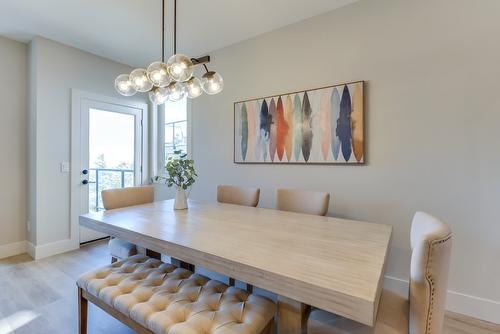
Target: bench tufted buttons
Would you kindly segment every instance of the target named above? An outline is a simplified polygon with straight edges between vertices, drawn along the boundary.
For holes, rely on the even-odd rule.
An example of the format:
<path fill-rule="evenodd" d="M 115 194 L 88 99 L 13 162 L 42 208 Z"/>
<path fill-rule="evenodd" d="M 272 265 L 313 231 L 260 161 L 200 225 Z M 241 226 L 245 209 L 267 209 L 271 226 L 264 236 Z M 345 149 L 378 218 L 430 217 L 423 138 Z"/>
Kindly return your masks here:
<path fill-rule="evenodd" d="M 137 255 L 127 259 L 85 275 L 80 278 L 77 283 L 79 287 L 98 298 L 119 312 L 128 316 L 134 321 L 154 333 L 167 333 L 173 331 L 180 333 L 214 334 L 235 332 L 234 325 L 238 325 L 238 331 L 247 334 L 258 334 L 273 317 L 275 313 L 275 303 L 265 298 L 256 296 L 251 298 L 242 289 L 230 288 L 224 284 L 173 266 L 146 257 L 142 255 Z"/>

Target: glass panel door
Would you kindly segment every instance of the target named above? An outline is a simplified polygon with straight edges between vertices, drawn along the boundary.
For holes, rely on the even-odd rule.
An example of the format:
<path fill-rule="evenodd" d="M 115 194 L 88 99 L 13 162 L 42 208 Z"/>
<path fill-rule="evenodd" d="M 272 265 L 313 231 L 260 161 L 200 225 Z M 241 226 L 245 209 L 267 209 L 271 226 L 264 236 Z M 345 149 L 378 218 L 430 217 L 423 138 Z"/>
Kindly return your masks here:
<path fill-rule="evenodd" d="M 88 210 L 91 212 L 100 211 L 104 209 L 102 204 L 101 191 L 107 189 L 129 187 L 135 185 L 134 176 L 137 171 L 135 169 L 135 115 L 113 112 L 90 108 L 89 113 L 89 192 Z"/>
<path fill-rule="evenodd" d="M 101 194 L 102 190 L 140 185 L 142 176 L 142 169 L 141 165 L 142 157 L 142 110 L 130 107 L 96 101 L 88 100 L 82 105 L 81 134 L 82 158 L 81 210 L 83 213 L 90 212 L 104 211 Z M 81 226 L 80 231 L 80 243 L 87 242 L 106 236 L 102 234 Z"/>

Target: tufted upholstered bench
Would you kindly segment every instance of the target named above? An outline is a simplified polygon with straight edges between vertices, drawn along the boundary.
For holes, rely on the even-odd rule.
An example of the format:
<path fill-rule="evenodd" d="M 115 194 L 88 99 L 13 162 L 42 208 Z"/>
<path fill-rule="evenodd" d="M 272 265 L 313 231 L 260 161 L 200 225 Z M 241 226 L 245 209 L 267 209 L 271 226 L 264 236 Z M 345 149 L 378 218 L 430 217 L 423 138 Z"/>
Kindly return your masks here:
<path fill-rule="evenodd" d="M 85 334 L 87 326 L 87 301 L 91 302 L 130 327 L 138 333 L 177 334 L 271 334 L 274 330 L 275 304 L 266 298 L 249 294 L 243 290 L 228 286 L 222 283 L 143 255 L 136 255 L 81 276 L 77 282 L 79 298 L 79 326 L 81 334 Z"/>

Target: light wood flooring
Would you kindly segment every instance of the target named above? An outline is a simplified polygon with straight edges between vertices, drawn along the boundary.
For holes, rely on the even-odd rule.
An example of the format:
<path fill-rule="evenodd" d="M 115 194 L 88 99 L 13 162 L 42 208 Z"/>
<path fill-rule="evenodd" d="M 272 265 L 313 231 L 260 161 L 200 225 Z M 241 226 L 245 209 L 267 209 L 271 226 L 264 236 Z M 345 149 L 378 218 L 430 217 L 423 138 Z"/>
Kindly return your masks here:
<path fill-rule="evenodd" d="M 37 261 L 33 261 L 28 255 L 22 255 L 0 260 L 0 334 L 16 333 L 37 334 L 77 334 L 77 298 L 76 279 L 82 274 L 86 272 L 108 264 L 110 260 L 106 242 L 97 242 L 83 247 L 79 250 L 55 256 Z M 91 304 L 89 308 L 89 334 L 130 334 L 135 332 Z"/>
<path fill-rule="evenodd" d="M 0 334 L 20 333 L 39 334 L 77 334 L 77 299 L 76 280 L 81 274 L 107 264 L 110 260 L 106 242 L 102 241 L 83 246 L 79 250 L 55 256 L 37 261 L 33 261 L 28 255 L 22 255 L 0 260 Z M 500 333 L 500 326 L 457 314 L 448 314 L 445 323 L 444 334 L 487 334 Z M 89 334 L 133 334 L 132 330 L 94 306 L 90 304 L 89 311 Z"/>

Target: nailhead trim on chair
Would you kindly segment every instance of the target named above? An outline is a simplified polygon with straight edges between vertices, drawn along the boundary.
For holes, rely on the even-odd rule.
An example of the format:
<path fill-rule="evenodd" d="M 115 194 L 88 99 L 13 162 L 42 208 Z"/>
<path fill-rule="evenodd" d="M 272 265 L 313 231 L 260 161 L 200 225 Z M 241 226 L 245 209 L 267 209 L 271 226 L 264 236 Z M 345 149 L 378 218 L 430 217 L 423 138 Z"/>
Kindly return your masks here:
<path fill-rule="evenodd" d="M 436 240 L 433 241 L 429 246 L 429 256 L 427 260 L 426 270 L 427 270 L 426 274 L 426 278 L 430 286 L 430 302 L 427 319 L 427 323 L 426 334 L 431 334 L 432 312 L 434 305 L 434 298 L 435 292 L 434 279 L 430 275 L 428 271 L 428 265 L 432 257 L 432 250 L 435 245 L 443 243 L 451 239 L 451 234 L 446 237 L 442 239 Z"/>

